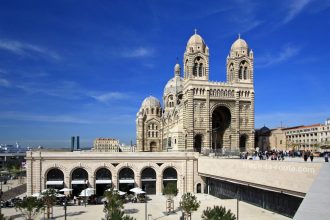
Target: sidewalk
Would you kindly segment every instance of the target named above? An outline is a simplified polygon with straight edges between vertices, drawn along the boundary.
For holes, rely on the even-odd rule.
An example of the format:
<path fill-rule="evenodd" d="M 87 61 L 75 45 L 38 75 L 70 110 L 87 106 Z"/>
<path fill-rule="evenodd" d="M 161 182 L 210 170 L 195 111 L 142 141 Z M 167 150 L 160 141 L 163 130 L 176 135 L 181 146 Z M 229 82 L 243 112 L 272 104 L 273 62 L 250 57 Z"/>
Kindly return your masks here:
<path fill-rule="evenodd" d="M 148 214 L 151 214 L 153 220 L 157 219 L 166 220 L 178 220 L 183 213 L 178 208 L 180 198 L 175 198 L 174 205 L 176 212 L 169 215 L 165 212 L 166 196 L 151 195 L 147 205 Z M 286 220 L 291 219 L 286 217 L 240 201 L 239 205 L 240 219 L 249 220 Z M 88 220 L 93 219 L 98 220 L 104 218 L 103 205 L 87 205 L 87 207 L 81 206 L 67 206 L 67 219 L 72 220 Z M 232 212 L 236 215 L 236 199 L 228 199 L 224 200 L 205 194 L 197 194 L 197 198 L 201 201 L 200 209 L 192 214 L 192 219 L 201 219 L 202 211 L 208 207 L 212 207 L 215 205 L 222 205 L 232 210 Z M 126 214 L 127 214 L 133 217 L 137 220 L 145 219 L 145 203 L 128 203 L 124 206 Z M 11 216 L 16 217 L 13 219 L 23 220 L 24 218 L 13 208 L 3 208 L 2 211 L 7 217 Z M 54 219 L 64 220 L 64 211 L 63 206 L 56 206 L 54 209 Z M 37 219 L 43 219 L 43 215 L 40 215 Z"/>

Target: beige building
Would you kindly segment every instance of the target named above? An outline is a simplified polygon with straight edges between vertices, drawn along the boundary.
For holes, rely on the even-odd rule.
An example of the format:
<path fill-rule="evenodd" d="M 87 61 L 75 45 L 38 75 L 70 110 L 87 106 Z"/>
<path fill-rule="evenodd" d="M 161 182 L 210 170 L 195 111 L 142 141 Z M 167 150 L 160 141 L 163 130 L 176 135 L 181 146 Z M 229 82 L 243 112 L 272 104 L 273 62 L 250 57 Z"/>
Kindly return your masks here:
<path fill-rule="evenodd" d="M 323 146 L 330 146 L 330 119 L 327 119 L 324 124 L 316 124 L 305 126 L 299 126 L 284 128 L 277 128 L 271 130 L 270 143 L 270 147 L 285 150 L 291 150 L 294 148 L 295 150 L 304 149 L 310 149 L 319 150 Z"/>
<path fill-rule="evenodd" d="M 119 141 L 118 139 L 108 138 L 98 138 L 94 140 L 93 147 L 93 151 L 106 152 L 118 152 L 119 150 L 119 145 L 120 147 Z"/>
<path fill-rule="evenodd" d="M 283 128 L 274 128 L 276 129 L 271 129 L 271 134 L 269 138 L 270 148 L 273 149 L 284 150 L 288 150 L 285 133 L 283 130 Z"/>
<path fill-rule="evenodd" d="M 166 84 L 163 94 L 163 107 L 158 99 L 152 96 L 148 97 L 143 101 L 136 118 L 137 136 L 137 151 L 191 151 L 200 152 L 204 149 L 211 149 L 217 151 L 251 151 L 254 147 L 254 89 L 253 68 L 254 60 L 253 53 L 246 42 L 239 37 L 232 45 L 228 55 L 226 64 L 227 78 L 226 82 L 213 82 L 209 80 L 209 49 L 202 37 L 196 33 L 188 40 L 183 57 L 183 77 L 179 63 L 175 64 L 173 77 Z"/>

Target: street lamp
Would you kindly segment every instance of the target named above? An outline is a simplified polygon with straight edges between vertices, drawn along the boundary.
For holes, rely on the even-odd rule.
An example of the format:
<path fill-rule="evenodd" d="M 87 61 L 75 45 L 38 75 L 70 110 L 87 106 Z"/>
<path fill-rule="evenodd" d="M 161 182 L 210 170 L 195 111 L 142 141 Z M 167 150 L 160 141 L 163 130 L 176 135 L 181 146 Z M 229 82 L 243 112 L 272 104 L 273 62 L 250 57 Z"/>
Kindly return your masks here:
<path fill-rule="evenodd" d="M 87 200 L 86 202 L 87 198 L 87 194 L 86 196 L 87 192 L 87 185 L 88 181 L 86 178 L 85 183 L 85 190 L 84 194 L 85 192 L 85 197 L 84 202 L 85 200 L 84 204 L 85 202 L 85 208 L 86 206 Z"/>
<path fill-rule="evenodd" d="M 148 218 L 147 215 L 148 217 L 147 212 L 147 195 L 146 190 L 147 186 L 145 186 L 145 220 L 148 220 Z"/>
<path fill-rule="evenodd" d="M 66 218 L 67 216 L 67 199 L 65 198 L 63 203 L 64 207 L 64 214 L 65 220 L 68 218 Z"/>

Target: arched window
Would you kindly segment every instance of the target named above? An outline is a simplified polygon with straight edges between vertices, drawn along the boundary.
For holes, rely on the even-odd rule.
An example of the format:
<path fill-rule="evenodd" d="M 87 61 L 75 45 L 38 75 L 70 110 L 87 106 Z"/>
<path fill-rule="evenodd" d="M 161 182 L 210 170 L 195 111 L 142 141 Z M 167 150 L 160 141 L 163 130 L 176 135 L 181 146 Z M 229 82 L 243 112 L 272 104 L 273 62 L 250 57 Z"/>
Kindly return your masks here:
<path fill-rule="evenodd" d="M 246 81 L 247 77 L 247 67 L 244 67 L 244 72 L 243 77 Z"/>
<path fill-rule="evenodd" d="M 197 71 L 198 63 L 194 63 L 193 71 L 193 75 L 196 76 L 197 76 Z"/>
<path fill-rule="evenodd" d="M 203 75 L 203 66 L 202 62 L 199 66 L 199 77 L 202 77 Z"/>
<path fill-rule="evenodd" d="M 239 71 L 239 79 L 242 79 L 243 72 L 242 74 L 243 71 L 243 67 L 241 66 L 240 66 Z"/>

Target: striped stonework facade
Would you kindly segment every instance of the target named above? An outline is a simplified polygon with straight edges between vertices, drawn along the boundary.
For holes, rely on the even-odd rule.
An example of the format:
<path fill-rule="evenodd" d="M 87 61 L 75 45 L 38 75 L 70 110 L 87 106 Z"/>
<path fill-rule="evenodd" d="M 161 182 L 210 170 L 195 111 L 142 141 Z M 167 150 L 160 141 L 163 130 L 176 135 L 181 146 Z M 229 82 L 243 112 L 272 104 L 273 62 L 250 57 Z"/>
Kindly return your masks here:
<path fill-rule="evenodd" d="M 227 60 L 227 78 L 226 82 L 213 82 L 209 80 L 209 49 L 200 35 L 196 33 L 189 39 L 183 59 L 183 77 L 181 77 L 181 67 L 177 63 L 174 68 L 174 77 L 168 81 L 164 89 L 163 98 L 163 106 L 161 106 L 160 101 L 154 97 L 150 96 L 144 100 L 140 109 L 137 114 L 137 151 L 154 151 L 152 149 L 157 149 L 157 151 L 190 151 L 201 152 L 206 149 L 218 152 L 231 151 L 252 151 L 254 148 L 254 95 L 253 64 L 254 60 L 253 53 L 244 40 L 239 37 L 232 45 Z M 153 121 L 157 121 L 159 125 L 157 128 L 157 136 L 152 133 L 147 136 L 143 128 L 153 123 Z M 154 114 L 155 109 L 161 109 L 161 114 Z M 150 138 L 152 142 L 148 141 Z"/>

